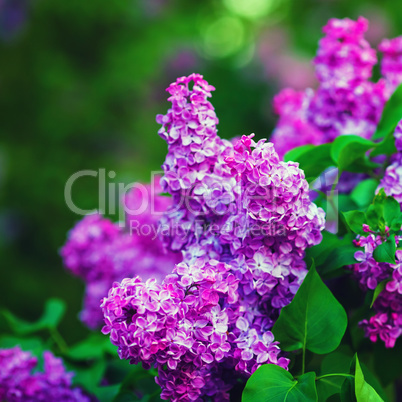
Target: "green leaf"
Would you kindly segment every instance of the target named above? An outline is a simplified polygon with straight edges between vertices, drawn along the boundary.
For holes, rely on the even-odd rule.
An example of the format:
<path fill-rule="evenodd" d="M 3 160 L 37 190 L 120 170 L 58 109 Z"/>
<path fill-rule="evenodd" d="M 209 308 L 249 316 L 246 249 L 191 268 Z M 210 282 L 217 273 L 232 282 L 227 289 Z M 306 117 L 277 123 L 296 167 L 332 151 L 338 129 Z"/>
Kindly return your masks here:
<path fill-rule="evenodd" d="M 92 364 L 88 365 L 84 365 L 70 364 L 70 365 L 75 373 L 75 375 L 73 378 L 73 384 L 83 386 L 87 390 L 92 393 L 96 392 L 104 375 L 106 367 L 106 362 L 103 360 L 95 360 Z"/>
<path fill-rule="evenodd" d="M 372 204 L 369 205 L 366 212 L 366 222 L 372 230 L 378 230 L 382 233 L 384 233 L 387 225 L 391 231 L 398 232 L 401 230 L 402 220 L 402 215 L 399 202 L 392 197 L 386 195 L 382 187 L 374 198 Z"/>
<path fill-rule="evenodd" d="M 370 178 L 359 182 L 350 195 L 351 199 L 361 208 L 367 207 L 372 201 L 374 197 L 376 188 L 378 187 L 379 182 L 375 179 Z"/>
<path fill-rule="evenodd" d="M 317 245 L 310 248 L 306 249 L 306 255 L 307 259 L 313 258 L 317 265 L 326 259 L 326 255 L 332 250 L 338 247 L 341 240 L 334 234 L 325 230 L 322 233 L 322 241 Z"/>
<path fill-rule="evenodd" d="M 366 154 L 369 149 L 373 148 L 377 145 L 371 141 L 355 135 L 343 135 L 336 138 L 332 144 L 330 152 L 332 158 L 338 168 L 342 171 L 350 171 L 355 172 L 366 171 L 368 167 L 373 167 L 373 163 L 370 162 Z"/>
<path fill-rule="evenodd" d="M 393 130 L 388 133 L 388 134 L 381 142 L 377 143 L 376 148 L 370 153 L 370 157 L 372 158 L 378 155 L 387 155 L 389 156 L 394 154 L 397 152 L 395 144 L 395 140 Z"/>
<path fill-rule="evenodd" d="M 394 219 L 389 226 L 390 230 L 393 232 L 399 232 L 401 230 L 402 224 L 402 215 L 397 218 Z"/>
<path fill-rule="evenodd" d="M 354 378 L 345 378 L 344 382 L 342 383 L 340 396 L 341 394 L 341 402 L 357 402 L 356 399 L 354 388 Z"/>
<path fill-rule="evenodd" d="M 384 208 L 383 212 L 384 218 L 386 225 L 390 227 L 394 221 L 401 217 L 401 211 L 399 202 L 397 201 L 392 197 L 387 197 L 385 198 L 384 203 Z"/>
<path fill-rule="evenodd" d="M 353 245 L 353 240 L 356 236 L 352 234 L 347 234 L 341 238 L 339 238 L 335 235 L 324 230 L 323 235 L 323 239 L 321 243 L 314 247 L 306 249 L 306 260 L 314 259 L 317 269 L 317 271 L 321 276 L 326 277 L 332 276 L 336 271 L 344 266 L 356 263 L 354 255 L 359 249 Z"/>
<path fill-rule="evenodd" d="M 401 120 L 402 116 L 402 83 L 396 89 L 386 104 L 383 111 L 380 121 L 374 134 L 372 138 L 374 139 L 381 139 L 386 137 L 389 133 L 393 133 L 397 124 Z"/>
<path fill-rule="evenodd" d="M 356 353 L 350 362 L 350 374 L 355 377 L 346 378 L 341 388 L 341 402 L 352 402 L 373 401 L 388 401 L 384 391 L 378 381 L 364 364 L 360 364 Z M 362 387 L 365 393 L 370 386 L 369 391 L 371 395 L 377 395 L 379 399 L 370 399 L 370 397 L 364 394 L 360 396 L 360 391 Z M 365 379 L 367 377 L 372 385 L 370 385 Z M 375 393 L 376 394 L 372 394 L 371 390 Z M 363 399 L 368 397 L 369 399 Z M 365 384 L 367 384 L 367 388 Z"/>
<path fill-rule="evenodd" d="M 317 401 L 317 393 L 315 383 L 315 372 L 309 372 L 295 379 L 288 371 L 276 365 L 270 364 L 266 364 L 257 369 L 247 382 L 242 395 L 242 402 L 266 401 L 275 402 L 280 402 Z"/>
<path fill-rule="evenodd" d="M 380 293 L 384 290 L 385 287 L 387 282 L 389 282 L 389 279 L 386 279 L 379 283 L 375 289 L 374 292 L 371 304 L 370 303 L 370 307 L 371 309 L 375 301 L 378 297 Z"/>
<path fill-rule="evenodd" d="M 369 205 L 366 212 L 366 222 L 372 230 L 380 230 L 380 232 L 385 233 L 385 226 L 387 226 L 391 229 L 395 231 L 399 231 L 402 220 L 402 215 L 400 209 L 400 204 L 393 197 L 385 195 L 384 189 L 381 188 L 374 198 L 372 204 Z"/>
<path fill-rule="evenodd" d="M 330 274 L 332 274 L 339 269 L 349 265 L 355 264 L 357 261 L 354 256 L 359 249 L 351 243 L 351 244 L 339 246 L 338 248 L 331 251 L 326 257 L 327 257 L 324 263 L 320 266 L 319 273 L 325 277 L 334 276 Z"/>
<path fill-rule="evenodd" d="M 2 312 L 9 324 L 11 328 L 15 333 L 20 334 L 26 334 L 34 332 L 45 329 L 49 329 L 56 328 L 61 320 L 64 314 L 66 308 L 65 304 L 62 300 L 56 299 L 49 299 L 46 303 L 44 312 L 38 321 L 32 323 L 21 319 L 15 316 L 10 312 L 6 310 Z"/>
<path fill-rule="evenodd" d="M 347 317 L 346 312 L 322 281 L 313 264 L 291 303 L 282 309 L 280 315 L 273 328 L 273 332 L 276 340 L 280 342 L 281 348 L 286 351 L 293 351 L 299 349 L 307 349 L 315 353 L 322 354 L 329 353 L 337 348 L 345 332 L 347 325 Z"/>
<path fill-rule="evenodd" d="M 160 387 L 155 382 L 156 373 L 151 370 L 145 370 L 140 366 L 133 366 L 122 382 L 118 393 L 114 400 L 115 402 L 132 401 L 160 401 Z"/>
<path fill-rule="evenodd" d="M 41 355 L 46 348 L 43 344 L 40 338 L 20 338 L 12 336 L 2 336 L 0 339 L 0 348 L 4 348 L 6 349 L 18 346 L 23 350 L 30 351 L 37 356 Z"/>
<path fill-rule="evenodd" d="M 101 358 L 105 352 L 109 352 L 109 344 L 114 348 L 114 353 L 116 353 L 116 346 L 112 345 L 108 337 L 106 337 L 100 334 L 91 334 L 88 338 L 74 345 L 69 349 L 68 356 L 73 359 L 77 360 L 81 360 Z"/>
<path fill-rule="evenodd" d="M 340 393 L 341 389 L 342 382 L 344 381 L 344 377 L 332 376 L 334 377 L 328 377 L 320 379 L 316 384 L 318 397 L 320 401 L 327 401 L 328 398 L 335 394 L 336 394 Z"/>
<path fill-rule="evenodd" d="M 377 194 L 374 199 L 372 204 L 369 205 L 366 212 L 366 223 L 369 225 L 370 229 L 376 231 L 376 230 L 385 231 L 385 222 L 383 216 L 383 202 L 381 194 Z"/>
<path fill-rule="evenodd" d="M 359 362 L 363 374 L 366 382 L 370 384 L 374 389 L 377 393 L 384 401 L 389 402 L 389 400 L 385 392 L 376 376 L 373 374 L 363 362 Z"/>
<path fill-rule="evenodd" d="M 342 346 L 330 354 L 326 355 L 322 361 L 321 366 L 320 375 L 335 373 L 349 373 L 350 367 L 350 362 L 352 355 L 351 349 Z M 341 387 L 345 377 L 339 376 L 332 376 L 319 379 L 317 383 L 317 389 L 319 400 L 325 401 L 332 395 L 341 392 Z"/>
<path fill-rule="evenodd" d="M 106 386 L 98 387 L 93 390 L 93 392 L 98 399 L 103 402 L 112 402 L 115 398 L 118 393 L 120 388 L 120 384 L 113 384 L 115 385 L 110 385 Z"/>
<path fill-rule="evenodd" d="M 346 212 L 354 210 L 358 209 L 358 205 L 351 199 L 349 195 L 345 194 L 340 194 L 338 193 L 336 197 L 338 198 L 338 211 L 342 211 Z"/>
<path fill-rule="evenodd" d="M 387 263 L 394 264 L 396 263 L 395 256 L 396 250 L 395 235 L 393 234 L 387 238 L 387 240 L 375 248 L 373 254 L 374 259 L 378 262 L 383 262 Z"/>
<path fill-rule="evenodd" d="M 306 144 L 308 145 L 304 145 L 296 147 L 287 152 L 284 156 L 284 161 L 287 162 L 291 161 L 296 162 L 298 162 L 300 157 L 304 154 L 316 148 L 316 146 L 311 144 Z"/>
<path fill-rule="evenodd" d="M 355 393 L 357 402 L 382 402 L 383 400 L 374 389 L 373 387 L 366 382 L 357 356 L 356 354 L 355 382 Z"/>
<path fill-rule="evenodd" d="M 298 147 L 286 153 L 284 157 L 284 161 L 291 161 L 298 162 L 300 168 L 304 171 L 306 178 L 310 179 L 314 179 L 318 177 L 323 171 L 332 166 L 335 166 L 330 156 L 331 143 L 316 146 L 308 145 Z"/>
<path fill-rule="evenodd" d="M 378 342 L 374 344 L 374 369 L 376 374 L 381 381 L 384 386 L 387 386 L 398 378 L 402 378 L 402 342 L 398 341 L 393 348 L 386 348 L 383 342 Z M 376 384 L 372 383 L 373 387 Z"/>
<path fill-rule="evenodd" d="M 360 211 L 347 211 L 349 212 L 344 212 L 342 213 L 344 217 L 347 224 L 352 231 L 357 234 L 366 234 L 363 230 L 363 224 L 366 223 L 366 217 L 364 213 Z"/>

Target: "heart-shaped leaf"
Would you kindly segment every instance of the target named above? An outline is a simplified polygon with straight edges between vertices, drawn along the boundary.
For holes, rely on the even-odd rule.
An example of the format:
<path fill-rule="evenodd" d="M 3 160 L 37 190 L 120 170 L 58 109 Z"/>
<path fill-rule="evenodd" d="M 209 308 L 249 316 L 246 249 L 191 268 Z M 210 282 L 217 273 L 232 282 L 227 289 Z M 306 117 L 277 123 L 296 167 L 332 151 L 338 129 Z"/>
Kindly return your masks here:
<path fill-rule="evenodd" d="M 313 179 L 317 178 L 320 174 L 328 168 L 334 165 L 330 155 L 331 145 L 330 143 L 316 146 L 311 145 L 307 145 L 295 148 L 285 154 L 284 159 L 286 161 L 291 161 L 298 162 L 300 167 L 304 172 L 307 179 Z"/>
<path fill-rule="evenodd" d="M 317 394 L 315 382 L 315 372 L 309 372 L 295 379 L 288 371 L 276 365 L 270 364 L 266 364 L 257 369 L 247 382 L 242 395 L 242 402 L 268 401 L 273 402 L 293 402 L 304 401 L 308 402 L 317 401 Z"/>
<path fill-rule="evenodd" d="M 384 262 L 392 264 L 396 263 L 395 257 L 396 249 L 395 236 L 393 233 L 386 241 L 379 245 L 374 249 L 373 254 L 374 259 L 378 262 Z"/>
<path fill-rule="evenodd" d="M 380 294 L 384 289 L 386 285 L 387 282 L 389 282 L 389 279 L 386 279 L 379 283 L 375 289 L 374 292 L 372 300 L 370 307 L 371 308 L 376 300 Z"/>
<path fill-rule="evenodd" d="M 299 349 L 307 349 L 315 353 L 322 354 L 329 353 L 337 348 L 345 332 L 347 325 L 347 316 L 344 309 L 322 281 L 313 264 L 291 303 L 282 309 L 280 315 L 273 328 L 275 339 L 281 343 L 281 348 L 286 351 L 293 351 Z"/>
<path fill-rule="evenodd" d="M 366 234 L 363 230 L 363 224 L 367 221 L 365 213 L 364 213 L 360 211 L 347 211 L 349 212 L 344 212 L 343 215 L 347 224 L 352 231 L 357 234 Z"/>
<path fill-rule="evenodd" d="M 351 199 L 361 208 L 366 207 L 371 203 L 374 197 L 375 191 L 379 185 L 378 180 L 370 178 L 362 181 L 358 183 L 356 187 L 353 190 L 350 195 Z"/>
<path fill-rule="evenodd" d="M 373 148 L 377 145 L 371 141 L 355 135 L 343 135 L 336 138 L 332 144 L 330 153 L 333 160 L 338 168 L 342 171 L 350 171 L 355 172 L 366 171 L 368 167 L 372 167 L 372 163 L 365 154 L 369 149 Z"/>
<path fill-rule="evenodd" d="M 383 402 L 383 400 L 374 389 L 371 385 L 366 382 L 363 373 L 357 355 L 356 357 L 355 380 L 355 393 L 357 402 Z"/>

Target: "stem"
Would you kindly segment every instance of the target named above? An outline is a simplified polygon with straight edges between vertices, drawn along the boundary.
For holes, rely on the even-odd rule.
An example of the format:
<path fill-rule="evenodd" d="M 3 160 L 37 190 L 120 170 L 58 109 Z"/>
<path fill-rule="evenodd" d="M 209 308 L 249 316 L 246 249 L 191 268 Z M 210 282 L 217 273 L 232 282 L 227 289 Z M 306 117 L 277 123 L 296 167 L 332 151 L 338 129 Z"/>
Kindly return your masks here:
<path fill-rule="evenodd" d="M 68 352 L 68 348 L 67 344 L 64 339 L 56 328 L 50 328 L 49 330 L 52 338 L 55 343 L 63 354 L 67 354 Z"/>
<path fill-rule="evenodd" d="M 338 222 L 339 224 L 339 214 L 338 205 L 335 204 L 334 199 L 334 194 L 340 178 L 342 173 L 342 171 L 338 169 L 338 172 L 331 187 L 330 193 L 329 194 L 326 198 L 332 209 L 333 216 Z"/>
<path fill-rule="evenodd" d="M 339 169 L 338 168 L 338 173 L 331 187 L 330 193 L 330 197 L 332 197 L 336 187 L 339 181 L 340 177 L 343 172 Z"/>
<path fill-rule="evenodd" d="M 302 375 L 304 375 L 305 371 L 305 361 L 306 349 L 304 345 L 303 349 L 302 360 Z"/>
<path fill-rule="evenodd" d="M 323 378 L 335 376 L 348 377 L 352 377 L 353 379 L 354 375 L 342 373 L 330 373 L 332 374 L 327 374 L 317 377 L 316 376 L 316 381 L 317 381 Z"/>

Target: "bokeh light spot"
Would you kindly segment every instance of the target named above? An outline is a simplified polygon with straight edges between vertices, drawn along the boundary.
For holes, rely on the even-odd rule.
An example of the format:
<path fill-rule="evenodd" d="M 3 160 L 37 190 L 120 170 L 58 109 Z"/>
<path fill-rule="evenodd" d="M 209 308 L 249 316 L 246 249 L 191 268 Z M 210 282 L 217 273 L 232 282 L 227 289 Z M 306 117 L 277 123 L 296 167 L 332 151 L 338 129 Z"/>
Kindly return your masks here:
<path fill-rule="evenodd" d="M 274 0 L 224 0 L 225 6 L 231 11 L 241 16 L 254 19 L 262 17 L 268 14 L 272 9 L 274 4 Z"/>
<path fill-rule="evenodd" d="M 225 57 L 234 53 L 240 49 L 244 42 L 245 33 L 243 24 L 239 18 L 229 16 L 225 16 L 216 20 L 206 27 L 204 34 L 204 48 L 207 55 L 214 57 Z"/>

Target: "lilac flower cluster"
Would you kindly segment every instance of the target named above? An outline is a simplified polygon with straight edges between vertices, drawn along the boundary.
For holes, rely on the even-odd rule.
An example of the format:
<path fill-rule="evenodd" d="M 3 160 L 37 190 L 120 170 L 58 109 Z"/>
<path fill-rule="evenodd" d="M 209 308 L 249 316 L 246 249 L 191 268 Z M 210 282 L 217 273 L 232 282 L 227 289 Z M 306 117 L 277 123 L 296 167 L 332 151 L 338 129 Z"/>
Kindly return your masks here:
<path fill-rule="evenodd" d="M 270 82 L 277 84 L 280 88 L 287 87 L 291 87 L 297 89 L 301 89 L 313 85 L 315 81 L 314 72 L 309 59 L 302 55 L 295 53 L 292 49 L 289 30 L 281 24 L 280 26 L 269 26 L 259 34 L 260 39 L 256 49 L 258 57 L 261 61 L 266 76 Z"/>
<path fill-rule="evenodd" d="M 303 259 L 305 249 L 322 241 L 321 232 L 325 226 L 324 212 L 309 200 L 308 185 L 301 170 L 296 163 L 280 161 L 272 143 L 266 143 L 264 139 L 256 143 L 249 137 L 244 137 L 236 144 L 234 156 L 226 159 L 240 185 L 240 200 L 241 208 L 237 215 L 230 216 L 229 221 L 233 223 L 234 231 L 222 236 L 221 241 L 230 245 L 230 250 L 234 259 L 232 263 L 239 269 L 240 282 L 246 295 L 250 295 L 249 305 L 254 305 L 257 310 L 264 311 L 265 320 L 270 320 L 269 329 L 278 316 L 281 308 L 289 304 L 307 273 Z M 282 231 L 269 236 L 261 231 L 249 231 L 245 233 L 238 228 L 247 227 L 263 227 L 271 225 L 280 226 Z"/>
<path fill-rule="evenodd" d="M 357 251 L 354 256 L 359 263 L 353 265 L 354 276 L 359 280 L 360 285 L 363 290 L 374 290 L 380 282 L 387 280 L 385 287 L 380 293 L 373 306 L 376 314 L 369 319 L 361 321 L 359 324 L 365 331 L 366 335 L 372 342 L 376 342 L 378 337 L 384 342 L 386 347 L 390 348 L 394 347 L 396 341 L 402 334 L 402 250 L 396 250 L 396 264 L 380 263 L 374 260 L 373 255 L 374 249 L 384 241 L 380 235 L 370 234 L 367 237 L 361 236 L 355 241 L 356 246 L 364 247 L 364 251 Z M 402 236 L 396 238 L 397 243 L 401 242 Z"/>
<path fill-rule="evenodd" d="M 249 328 L 249 322 L 239 312 L 241 305 L 238 301 L 238 282 L 229 265 L 215 260 L 201 259 L 194 264 L 179 263 L 174 270 L 174 274 L 167 276 L 162 285 L 157 284 L 155 280 L 150 279 L 144 283 L 139 277 L 125 279 L 120 283 L 115 283 L 101 306 L 105 312 L 105 326 L 101 332 L 110 334 L 111 342 L 119 347 L 119 354 L 122 359 L 126 359 L 135 364 L 142 362 L 146 369 L 156 364 L 160 374 L 157 382 L 162 388 L 161 398 L 175 400 L 200 400 L 201 396 L 209 396 L 219 400 L 227 398 L 226 392 L 234 385 L 235 377 L 230 378 L 229 384 L 224 382 L 221 374 L 226 370 L 233 368 L 244 374 L 251 374 L 261 363 L 274 363 L 286 368 L 289 360 L 278 356 L 280 350 L 270 331 L 262 332 Z"/>
<path fill-rule="evenodd" d="M 368 21 L 361 17 L 356 21 L 345 19 L 331 19 L 324 28 L 325 37 L 321 39 L 314 63 L 319 84 L 316 92 L 311 89 L 301 92 L 297 92 L 286 89 L 276 96 L 274 103 L 275 112 L 279 115 L 279 120 L 272 136 L 272 141 L 281 157 L 294 147 L 306 144 L 321 144 L 326 143 L 343 134 L 353 134 L 368 138 L 374 133 L 385 103 L 397 85 L 402 82 L 402 37 L 383 41 L 379 48 L 384 54 L 381 65 L 383 77 L 377 82 L 371 82 L 372 68 L 377 62 L 376 52 L 363 37 L 368 27 Z"/>
<path fill-rule="evenodd" d="M 395 144 L 398 153 L 393 156 L 393 162 L 387 168 L 377 190 L 377 193 L 382 187 L 386 194 L 393 197 L 402 205 L 402 119 L 398 124 L 394 132 Z"/>
<path fill-rule="evenodd" d="M 71 380 L 74 374 L 71 372 L 66 372 L 62 360 L 54 356 L 51 352 L 47 351 L 43 353 L 44 365 L 44 371 L 40 372 L 36 370 L 39 361 L 29 352 L 22 351 L 19 346 L 9 349 L 0 349 L 0 400 L 11 402 L 45 402 L 55 400 L 77 402 L 88 402 L 92 399 L 85 395 L 80 388 L 71 388 Z"/>
<path fill-rule="evenodd" d="M 144 282 L 138 277 L 115 283 L 102 303 L 105 320 L 104 333 L 110 333 L 111 340 L 118 348 L 120 357 L 136 364 L 140 362 L 146 367 L 157 366 L 159 374 L 157 381 L 162 389 L 162 399 L 200 401 L 207 397 L 217 400 L 228 400 L 229 392 L 238 378 L 250 376 L 262 363 L 274 363 L 286 368 L 289 360 L 281 356 L 280 350 L 270 331 L 282 307 L 291 301 L 307 272 L 303 258 L 305 249 L 320 242 L 324 223 L 324 212 L 311 202 L 308 195 L 308 184 L 297 164 L 281 162 L 272 144 L 262 140 L 257 143 L 253 141 L 253 135 L 243 137 L 235 143 L 220 139 L 217 134 L 217 119 L 212 105 L 208 100 L 213 88 L 199 75 L 180 78 L 168 88 L 172 107 L 165 116 L 159 115 L 156 120 L 163 125 L 159 133 L 168 143 L 168 154 L 163 167 L 165 174 L 161 181 L 163 189 L 172 195 L 173 203 L 162 219 L 163 225 L 182 228 L 182 234 L 172 230 L 162 236 L 168 251 L 181 250 L 184 258 L 160 284 L 151 278 Z"/>
<path fill-rule="evenodd" d="M 360 285 L 363 290 L 374 290 L 380 282 L 388 278 L 392 269 L 388 263 L 377 262 L 373 257 L 373 253 L 376 247 L 383 243 L 384 239 L 378 234 L 370 233 L 366 236 L 359 236 L 353 243 L 358 247 L 363 247 L 365 251 L 357 251 L 355 254 L 355 259 L 359 262 L 353 266 L 353 270 L 358 280 Z M 371 230 L 366 227 L 367 232 Z"/>
<path fill-rule="evenodd" d="M 279 116 L 276 128 L 272 136 L 272 140 L 278 153 L 282 157 L 287 151 L 296 147 L 308 144 L 317 145 L 322 144 L 322 132 L 308 121 L 308 109 L 314 96 L 314 92 L 311 88 L 304 91 L 295 91 L 290 88 L 286 88 L 274 97 L 273 105 L 275 114 Z"/>
<path fill-rule="evenodd" d="M 225 161 L 225 157 L 233 151 L 233 145 L 229 141 L 223 140 L 217 135 L 217 127 L 218 121 L 213 106 L 208 100 L 214 87 L 210 85 L 199 74 L 193 74 L 188 77 L 180 78 L 166 89 L 172 95 L 167 99 L 172 102 L 172 107 L 166 115 L 157 115 L 157 122 L 163 125 L 158 134 L 168 143 L 168 152 L 163 167 L 165 174 L 161 181 L 162 189 L 173 196 L 173 205 L 163 218 L 162 223 L 168 226 L 180 227 L 188 230 L 185 234 L 179 232 L 165 238 L 166 245 L 173 250 L 182 250 L 187 244 L 191 244 L 197 235 L 194 230 L 194 225 L 196 221 L 200 224 L 208 223 L 212 220 L 216 221 L 216 215 L 224 215 L 232 212 L 232 205 L 236 198 L 236 183 Z M 192 80 L 194 84 L 192 89 L 188 88 Z"/>
<path fill-rule="evenodd" d="M 387 87 L 390 95 L 394 90 L 402 81 L 402 37 L 399 37 L 391 39 L 385 39 L 381 42 L 379 46 L 379 50 L 383 53 L 383 57 L 381 65 L 381 73 L 385 78 L 387 83 Z"/>
<path fill-rule="evenodd" d="M 114 282 L 140 273 L 145 277 L 154 277 L 160 280 L 173 268 L 174 264 L 181 260 L 180 254 L 171 252 L 164 252 L 162 245 L 151 228 L 156 228 L 157 218 L 151 210 L 164 211 L 171 203 L 170 198 L 157 195 L 158 183 L 155 183 L 151 186 L 143 186 L 142 190 L 135 186 L 125 197 L 124 202 L 127 212 L 125 229 L 98 214 L 88 215 L 71 230 L 68 240 L 61 251 L 65 266 L 74 274 L 82 278 L 86 284 L 84 308 L 80 315 L 81 320 L 92 329 L 99 328 L 103 322 L 103 316 L 100 307 L 100 301 Z"/>
<path fill-rule="evenodd" d="M 400 156 L 398 156 L 397 160 L 393 163 L 387 167 L 384 176 L 381 181 L 379 188 L 383 188 L 386 194 L 393 197 L 402 205 L 402 161 Z"/>
<path fill-rule="evenodd" d="M 401 250 L 396 250 L 396 265 L 375 261 L 373 255 L 374 249 L 384 242 L 384 236 L 373 232 L 367 224 L 362 227 L 369 234 L 365 236 L 359 236 L 354 242 L 356 246 L 363 247 L 365 251 L 357 251 L 354 256 L 358 262 L 352 268 L 355 276 L 363 290 L 374 290 L 382 281 L 387 281 L 385 288 L 380 293 L 373 306 L 376 313 L 368 320 L 363 320 L 360 324 L 364 329 L 367 337 L 374 342 L 379 338 L 390 348 L 394 347 L 396 341 L 402 334 L 402 254 Z M 402 120 L 397 126 L 394 133 L 396 147 L 398 152 L 394 157 L 394 161 L 386 170 L 384 176 L 379 185 L 376 192 L 383 188 L 386 195 L 392 196 L 402 205 L 402 168 L 401 163 L 402 141 Z M 396 236 L 396 243 L 399 244 L 402 240 L 402 236 Z M 390 233 L 387 227 L 385 237 Z"/>

